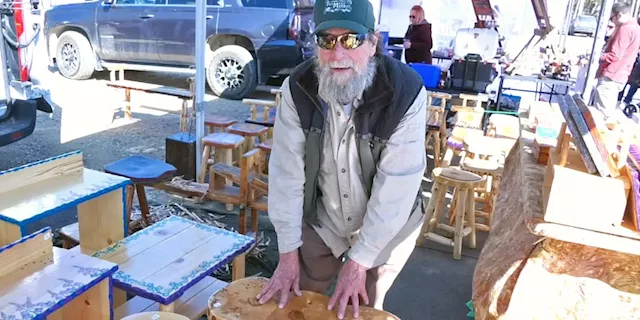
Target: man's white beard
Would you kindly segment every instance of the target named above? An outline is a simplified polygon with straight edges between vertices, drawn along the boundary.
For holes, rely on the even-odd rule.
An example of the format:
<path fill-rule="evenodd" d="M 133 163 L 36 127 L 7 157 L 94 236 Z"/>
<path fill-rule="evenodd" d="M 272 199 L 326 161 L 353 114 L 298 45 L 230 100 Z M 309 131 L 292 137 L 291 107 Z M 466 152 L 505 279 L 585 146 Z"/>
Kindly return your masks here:
<path fill-rule="evenodd" d="M 334 103 L 344 105 L 352 103 L 355 99 L 360 97 L 364 91 L 372 85 L 375 75 L 377 66 L 376 59 L 372 57 L 364 68 L 358 68 L 354 63 L 347 61 L 341 61 L 325 64 L 320 63 L 318 58 L 315 59 L 315 73 L 318 79 L 318 94 L 328 103 Z M 330 72 L 332 67 L 351 67 L 355 72 L 347 76 Z"/>

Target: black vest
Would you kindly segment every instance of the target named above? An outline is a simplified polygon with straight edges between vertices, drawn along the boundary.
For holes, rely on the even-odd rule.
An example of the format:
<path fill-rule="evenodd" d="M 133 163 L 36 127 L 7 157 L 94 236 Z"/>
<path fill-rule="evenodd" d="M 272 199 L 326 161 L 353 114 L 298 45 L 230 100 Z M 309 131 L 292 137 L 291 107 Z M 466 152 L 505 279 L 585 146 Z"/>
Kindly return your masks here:
<path fill-rule="evenodd" d="M 389 139 L 423 87 L 423 82 L 420 76 L 412 69 L 398 60 L 382 55 L 377 57 L 377 69 L 373 85 L 363 93 L 362 104 L 354 109 L 352 117 L 355 127 L 357 144 L 365 189 L 369 196 L 377 168 L 377 164 L 381 153 Z M 318 94 L 318 83 L 314 70 L 314 60 L 309 60 L 297 66 L 289 78 L 292 97 L 299 116 L 302 128 L 307 136 L 305 150 L 305 177 L 303 215 L 305 222 L 313 225 L 317 223 L 316 200 L 319 195 L 320 191 L 317 185 L 319 172 L 323 156 L 324 126 L 326 113 Z M 420 204 L 422 197 L 420 192 L 416 200 L 414 207 Z"/>

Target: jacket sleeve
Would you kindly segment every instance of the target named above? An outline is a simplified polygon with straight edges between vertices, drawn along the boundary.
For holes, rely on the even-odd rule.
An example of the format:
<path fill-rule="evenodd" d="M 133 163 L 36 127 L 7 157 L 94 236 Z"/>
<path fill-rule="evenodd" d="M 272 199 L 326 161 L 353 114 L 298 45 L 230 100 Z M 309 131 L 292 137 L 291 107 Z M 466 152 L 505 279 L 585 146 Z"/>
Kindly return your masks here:
<path fill-rule="evenodd" d="M 295 250 L 302 245 L 303 190 L 305 181 L 304 166 L 305 144 L 306 138 L 300 123 L 299 117 L 293 103 L 289 85 L 289 79 L 286 79 L 282 86 L 282 99 L 277 111 L 274 125 L 272 150 L 269 161 L 269 174 L 268 215 L 277 235 L 278 241 L 278 249 L 280 253 L 287 253 Z"/>
<path fill-rule="evenodd" d="M 367 268 L 372 268 L 377 257 L 380 253 L 404 226 L 407 222 L 420 187 L 426 166 L 426 153 L 424 147 L 426 124 L 426 92 L 423 87 L 419 94 L 390 138 L 382 152 L 374 179 L 370 198 L 368 202 L 363 223 L 358 239 L 347 255 L 356 262 Z"/>
<path fill-rule="evenodd" d="M 608 63 L 612 63 L 620 60 L 629 46 L 631 42 L 631 36 L 625 27 L 616 32 L 611 40 L 612 41 L 611 46 L 609 51 L 605 52 L 602 56 L 600 60 Z"/>

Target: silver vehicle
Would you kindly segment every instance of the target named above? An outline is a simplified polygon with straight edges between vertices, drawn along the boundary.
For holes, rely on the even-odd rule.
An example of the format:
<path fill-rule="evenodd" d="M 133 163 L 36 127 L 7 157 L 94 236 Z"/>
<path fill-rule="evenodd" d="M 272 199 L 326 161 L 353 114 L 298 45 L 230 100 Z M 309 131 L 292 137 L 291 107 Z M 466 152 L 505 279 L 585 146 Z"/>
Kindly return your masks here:
<path fill-rule="evenodd" d="M 580 15 L 573 21 L 570 27 L 569 31 L 569 35 L 580 34 L 585 34 L 591 37 L 595 33 L 597 25 L 597 21 L 596 17 L 587 15 Z"/>

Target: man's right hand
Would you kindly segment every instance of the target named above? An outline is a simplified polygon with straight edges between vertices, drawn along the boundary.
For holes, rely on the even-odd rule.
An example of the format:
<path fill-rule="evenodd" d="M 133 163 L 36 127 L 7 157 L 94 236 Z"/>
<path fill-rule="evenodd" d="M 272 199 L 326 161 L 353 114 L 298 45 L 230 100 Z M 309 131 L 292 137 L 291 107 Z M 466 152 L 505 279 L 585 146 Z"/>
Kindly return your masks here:
<path fill-rule="evenodd" d="M 299 285 L 300 273 L 298 250 L 294 250 L 294 251 L 280 255 L 278 265 L 273 275 L 268 283 L 256 297 L 261 305 L 263 304 L 271 300 L 271 299 L 276 293 L 280 292 L 279 308 L 284 308 L 288 302 L 289 294 L 292 290 L 298 297 L 302 295 Z"/>

